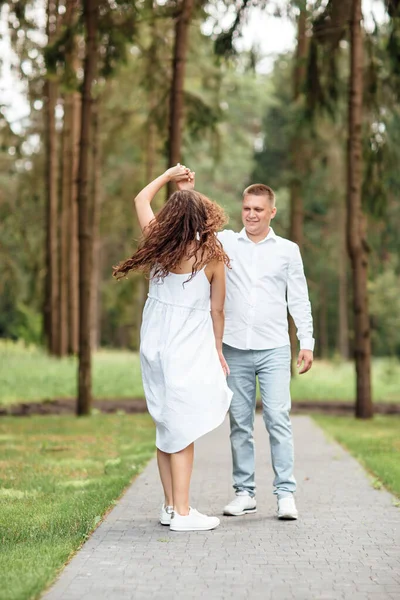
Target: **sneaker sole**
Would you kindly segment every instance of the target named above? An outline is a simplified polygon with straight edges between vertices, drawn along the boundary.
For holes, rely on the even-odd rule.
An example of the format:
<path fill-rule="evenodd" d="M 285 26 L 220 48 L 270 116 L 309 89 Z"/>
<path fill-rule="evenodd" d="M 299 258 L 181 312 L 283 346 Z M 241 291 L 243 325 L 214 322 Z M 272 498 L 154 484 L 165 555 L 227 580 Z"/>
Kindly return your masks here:
<path fill-rule="evenodd" d="M 298 515 L 294 515 L 289 514 L 285 515 L 278 515 L 278 519 L 281 520 L 296 520 L 298 519 Z"/>
<path fill-rule="evenodd" d="M 242 512 L 236 513 L 231 512 L 224 510 L 223 514 L 226 516 L 241 516 L 245 514 L 250 514 L 255 513 L 257 512 L 257 508 L 252 508 L 254 509 L 244 509 Z"/>
<path fill-rule="evenodd" d="M 172 531 L 181 532 L 200 531 L 209 531 L 215 529 L 219 526 L 219 522 L 217 525 L 210 527 L 194 527 L 178 528 L 174 528 L 170 525 L 170 530 Z"/>
<path fill-rule="evenodd" d="M 160 520 L 159 523 L 164 526 L 169 526 L 170 524 L 170 520 L 168 521 L 164 521 Z"/>

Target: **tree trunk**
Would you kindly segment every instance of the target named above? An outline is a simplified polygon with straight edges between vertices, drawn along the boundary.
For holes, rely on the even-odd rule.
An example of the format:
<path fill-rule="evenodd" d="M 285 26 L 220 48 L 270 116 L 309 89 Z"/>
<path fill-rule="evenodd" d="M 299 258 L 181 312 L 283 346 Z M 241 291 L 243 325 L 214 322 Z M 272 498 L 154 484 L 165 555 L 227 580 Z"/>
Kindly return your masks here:
<path fill-rule="evenodd" d="M 290 151 L 293 177 L 290 183 L 290 239 L 299 245 L 301 250 L 303 246 L 303 233 L 304 211 L 302 192 L 302 179 L 305 167 L 304 164 L 304 154 L 302 150 L 303 141 L 301 133 L 297 132 L 291 141 L 291 147 Z M 293 100 L 295 104 L 299 101 L 301 94 L 306 72 L 306 59 L 308 50 L 308 46 L 306 34 L 307 12 L 303 7 L 299 13 L 298 24 L 298 35 L 295 64 L 293 72 Z M 297 354 L 298 342 L 296 334 L 296 328 L 293 320 L 289 315 L 289 332 L 291 344 L 292 364 L 292 377 L 296 373 L 294 366 L 297 359 Z"/>
<path fill-rule="evenodd" d="M 62 151 L 62 179 L 61 202 L 60 255 L 60 316 L 59 356 L 69 353 L 77 354 L 78 346 L 77 334 L 78 304 L 77 300 L 78 294 L 77 220 L 76 199 L 76 188 L 79 129 L 79 93 L 66 89 L 64 93 L 64 113 Z M 65 56 L 66 70 L 75 75 L 78 68 L 76 36 L 70 36 L 65 48 Z M 63 21 L 65 28 L 70 29 L 75 25 L 78 18 L 79 0 L 66 0 Z M 76 306 L 73 314 L 71 306 Z M 74 268 L 74 274 L 70 271 Z"/>
<path fill-rule="evenodd" d="M 158 41 L 156 27 L 156 20 L 154 12 L 154 0 L 147 0 L 146 7 L 149 12 L 150 16 L 149 28 L 150 44 L 147 54 L 147 66 L 146 70 L 148 106 L 148 113 L 150 117 L 147 123 L 145 134 L 145 138 L 146 150 L 145 154 L 146 158 L 146 182 L 150 182 L 153 178 L 156 153 L 156 127 L 154 122 L 153 113 L 157 103 L 157 97 L 158 87 L 154 75 L 154 65 L 157 60 L 157 47 Z"/>
<path fill-rule="evenodd" d="M 79 369 L 77 415 L 83 415 L 90 414 L 92 397 L 91 382 L 91 318 L 90 320 L 93 243 L 92 219 L 89 213 L 90 209 L 90 204 L 88 192 L 88 172 L 90 149 L 90 132 L 92 117 L 92 87 L 96 73 L 97 57 L 98 0 L 86 0 L 84 7 L 85 40 L 86 44 L 81 114 L 80 151 L 79 158 L 78 183 L 79 263 Z"/>
<path fill-rule="evenodd" d="M 69 239 L 68 278 L 68 305 L 69 339 L 68 353 L 75 355 L 78 353 L 79 345 L 79 252 L 78 229 L 78 204 L 77 200 L 78 186 L 78 174 L 80 143 L 81 109 L 81 97 L 79 93 L 74 92 L 71 99 L 72 103 L 72 118 L 70 148 L 71 184 L 69 202 L 70 202 Z"/>
<path fill-rule="evenodd" d="M 55 112 L 58 94 L 58 84 L 47 77 L 44 88 L 45 112 L 45 138 L 46 152 L 45 175 L 47 199 L 46 220 L 46 271 L 44 312 L 45 334 L 49 353 L 57 354 L 59 345 L 58 341 L 59 333 L 59 305 L 58 298 L 59 294 L 58 259 L 58 171 L 57 138 Z M 47 6 L 47 35 L 49 43 L 53 41 L 57 28 L 57 3 L 49 0 Z"/>
<path fill-rule="evenodd" d="M 349 360 L 349 336 L 348 307 L 347 262 L 346 239 L 346 206 L 344 201 L 340 201 L 338 206 L 339 244 L 338 269 L 339 286 L 338 303 L 338 335 L 337 346 L 340 356 L 345 360 Z"/>
<path fill-rule="evenodd" d="M 320 280 L 319 303 L 319 344 L 320 354 L 321 358 L 327 358 L 329 345 L 328 342 L 328 333 L 327 310 L 326 281 L 324 277 L 322 276 Z"/>
<path fill-rule="evenodd" d="M 99 232 L 101 208 L 100 185 L 101 176 L 99 138 L 99 114 L 98 100 L 93 105 L 92 149 L 92 205 L 93 249 L 92 272 L 92 299 L 91 322 L 91 346 L 93 351 L 100 346 L 100 320 L 99 316 L 100 308 L 100 287 L 101 265 L 100 254 L 101 256 L 101 245 Z"/>
<path fill-rule="evenodd" d="M 68 299 L 68 272 L 69 250 L 69 223 L 71 218 L 70 203 L 71 188 L 72 184 L 71 177 L 72 174 L 71 163 L 72 158 L 70 150 L 71 146 L 72 107 L 72 99 L 70 94 L 64 94 L 64 113 L 62 143 L 62 179 L 61 202 L 60 252 L 59 270 L 60 276 L 59 311 L 59 343 L 58 352 L 59 356 L 63 356 L 67 354 L 69 342 Z"/>
<path fill-rule="evenodd" d="M 347 241 L 352 270 L 354 324 L 354 351 L 356 366 L 356 417 L 361 418 L 372 418 L 373 410 L 371 392 L 371 349 L 367 286 L 368 270 L 368 248 L 366 238 L 366 222 L 362 210 L 362 115 L 363 93 L 363 42 L 361 26 L 362 15 L 361 0 L 353 0 L 350 27 L 351 42 L 350 47 L 350 70 L 348 124 L 347 223 Z"/>
<path fill-rule="evenodd" d="M 181 147 L 183 120 L 183 110 L 184 82 L 186 62 L 188 47 L 188 33 L 194 6 L 194 0 L 181 0 L 178 7 L 179 12 L 176 19 L 174 44 L 172 82 L 171 86 L 170 95 L 169 126 L 169 140 L 168 167 L 174 165 L 181 160 Z M 169 182 L 167 188 L 167 198 L 173 192 L 173 182 Z"/>

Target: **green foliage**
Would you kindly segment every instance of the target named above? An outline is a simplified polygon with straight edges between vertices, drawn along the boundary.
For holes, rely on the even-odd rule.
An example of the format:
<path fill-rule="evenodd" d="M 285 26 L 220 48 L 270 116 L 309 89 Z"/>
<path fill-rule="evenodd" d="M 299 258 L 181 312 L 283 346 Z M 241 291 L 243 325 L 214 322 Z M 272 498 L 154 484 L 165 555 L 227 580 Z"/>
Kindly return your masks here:
<path fill-rule="evenodd" d="M 278 191 L 277 198 L 278 216 L 275 222 L 278 231 L 288 236 L 288 227 L 282 229 L 279 217 L 282 193 L 288 195 L 292 181 L 300 180 L 304 205 L 304 243 L 303 254 L 313 310 L 317 341 L 316 352 L 321 352 L 321 339 L 324 327 L 329 351 L 333 352 L 338 341 L 339 300 L 339 262 L 347 259 L 343 251 L 344 221 L 340 217 L 346 194 L 346 103 L 342 87 L 335 106 L 335 121 L 318 113 L 310 125 L 307 114 L 307 106 L 302 102 L 293 103 L 291 95 L 292 83 L 292 58 L 288 55 L 277 59 L 272 77 L 273 89 L 268 100 L 262 128 L 263 146 L 255 152 L 253 179 L 269 184 Z M 364 123 L 364 159 L 363 204 L 369 216 L 368 240 L 371 247 L 370 272 L 373 313 L 373 348 L 376 355 L 400 353 L 396 339 L 397 302 L 389 303 L 400 268 L 392 260 L 400 254 L 398 231 L 400 214 L 398 195 L 400 184 L 398 165 L 400 160 L 400 118 L 388 77 L 388 61 L 384 51 L 385 29 L 371 34 L 368 38 L 371 98 L 367 99 Z M 308 166 L 304 172 L 295 173 L 292 160 L 293 139 L 299 146 Z M 347 51 L 343 48 L 342 55 L 337 57 L 337 64 L 340 68 L 339 77 L 342 83 L 347 71 L 343 59 L 347 59 Z M 389 307 L 394 306 L 394 317 L 389 317 Z M 325 313 L 326 326 L 322 325 Z M 324 94 L 328 87 L 324 83 Z"/>
<path fill-rule="evenodd" d="M 8 335 L 11 339 L 20 340 L 27 344 L 34 344 L 39 345 L 42 341 L 42 315 L 33 310 L 29 307 L 22 304 L 18 304 L 15 309 L 12 322 L 8 323 L 7 332 Z"/>
<path fill-rule="evenodd" d="M 197 3 L 195 16 L 190 29 L 190 47 L 185 82 L 185 123 L 182 161 L 196 171 L 196 188 L 222 204 L 230 215 L 230 228 L 241 229 L 240 202 L 243 189 L 254 180 L 270 184 L 277 191 L 278 213 L 273 225 L 279 234 L 289 236 L 290 186 L 300 181 L 303 189 L 305 236 L 303 254 L 316 325 L 317 353 L 334 356 L 338 343 L 339 300 L 339 263 L 344 261 L 342 208 L 345 202 L 346 176 L 345 168 L 348 60 L 348 48 L 339 42 L 347 36 L 345 13 L 349 4 L 334 1 L 316 6 L 306 87 L 297 103 L 292 102 L 294 60 L 291 52 L 277 58 L 273 72 L 267 76 L 254 73 L 255 49 L 249 53 L 254 68 L 248 70 L 249 54 L 239 52 L 232 61 L 213 54 L 216 35 L 206 36 L 200 31 L 208 9 L 204 2 Z M 137 351 L 142 306 L 146 295 L 146 283 L 141 276 L 133 275 L 117 284 L 111 277 L 112 266 L 133 253 L 141 235 L 130 202 L 140 188 L 167 166 L 169 88 L 175 4 L 100 1 L 100 71 L 95 85 L 99 109 L 101 170 L 101 212 L 99 260 L 101 305 L 101 344 L 108 347 L 125 347 Z M 43 299 L 45 222 L 43 111 L 41 105 L 44 68 L 43 51 L 33 34 L 36 25 L 25 17 L 29 2 L 15 1 L 9 13 L 13 47 L 21 64 L 29 65 L 31 75 L 22 74 L 28 85 L 31 108 L 30 123 L 17 135 L 0 114 L 0 337 L 39 342 Z M 394 258 L 399 255 L 400 121 L 396 67 L 398 28 L 397 8 L 390 5 L 390 20 L 366 36 L 363 203 L 369 216 L 368 239 L 371 251 L 369 268 L 374 351 L 377 355 L 400 352 L 397 337 L 397 303 L 392 291 L 400 270 Z M 74 33 L 82 33 L 81 13 L 72 27 L 66 27 L 61 15 L 58 37 L 44 51 L 48 71 L 61 82 L 60 92 L 78 88 L 76 75 L 66 71 L 65 56 L 71 48 Z M 252 1 L 236 3 L 237 18 L 230 32 L 216 42 L 224 46 L 222 54 L 231 53 L 247 12 L 256 4 Z M 292 140 L 298 140 L 306 167 L 303 172 L 296 172 L 292 162 L 297 149 Z M 312 122 L 308 111 L 311 104 L 324 104 L 329 113 L 314 111 Z M 163 204 L 166 195 L 163 190 L 155 200 L 156 211 Z M 61 377 L 61 388 L 72 395 L 74 388 Z M 293 15 L 300 5 L 297 1 L 288 10 Z M 327 341 L 326 347 L 320 348 L 323 336 Z M 352 301 L 348 293 L 349 314 Z M 51 386 L 48 393 L 58 395 Z M 390 315 L 388 305 L 396 309 Z"/>
<path fill-rule="evenodd" d="M 41 591 L 52 582 L 58 570 L 89 536 L 129 483 L 143 468 L 154 452 L 154 428 L 148 415 L 96 416 L 91 418 L 62 417 L 14 418 L 3 419 L 0 428 L 0 445 L 2 459 L 0 469 L 0 535 L 2 543 L 0 562 L 0 598 L 7 600 L 38 597 Z"/>
<path fill-rule="evenodd" d="M 218 123 L 219 123 L 222 117 L 222 112 L 220 107 L 213 107 L 204 102 L 201 97 L 186 91 L 185 96 L 185 100 L 187 124 L 187 132 L 193 140 L 197 140 L 200 136 L 205 134 L 208 130 L 214 133 L 216 132 Z"/>
<path fill-rule="evenodd" d="M 137 32 L 136 22 L 138 15 L 138 10 L 135 3 L 130 0 L 117 0 L 113 4 L 106 1 L 100 4 L 99 19 L 99 24 L 100 44 L 102 48 L 102 59 L 99 70 L 102 76 L 106 78 L 110 77 L 121 62 L 125 63 L 127 59 L 128 44 L 132 42 Z"/>

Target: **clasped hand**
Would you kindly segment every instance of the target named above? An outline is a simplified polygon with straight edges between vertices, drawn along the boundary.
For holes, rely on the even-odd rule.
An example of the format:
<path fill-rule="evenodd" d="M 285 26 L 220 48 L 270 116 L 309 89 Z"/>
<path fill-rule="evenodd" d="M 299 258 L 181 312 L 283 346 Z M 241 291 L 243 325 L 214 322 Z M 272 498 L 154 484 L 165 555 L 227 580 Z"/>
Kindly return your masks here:
<path fill-rule="evenodd" d="M 179 189 L 193 189 L 194 185 L 194 173 L 190 169 L 183 165 L 177 162 L 177 165 L 168 169 L 165 173 L 169 180 L 177 183 Z M 183 184 L 187 184 L 191 187 L 187 187 Z"/>
<path fill-rule="evenodd" d="M 174 181 L 176 183 L 179 190 L 190 190 L 194 189 L 195 179 L 195 173 L 185 166 L 178 163 L 176 166 L 172 167 L 165 172 L 165 176 L 166 175 L 170 181 Z"/>

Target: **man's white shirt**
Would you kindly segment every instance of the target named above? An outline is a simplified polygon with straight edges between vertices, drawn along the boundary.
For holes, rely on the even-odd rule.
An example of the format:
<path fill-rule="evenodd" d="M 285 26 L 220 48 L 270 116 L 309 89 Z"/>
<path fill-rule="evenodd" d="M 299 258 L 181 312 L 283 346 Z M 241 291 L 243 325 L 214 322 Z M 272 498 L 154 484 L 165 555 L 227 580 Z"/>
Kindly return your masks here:
<path fill-rule="evenodd" d="M 231 269 L 227 269 L 227 285 L 225 307 L 225 329 L 223 341 L 228 345 L 240 349 L 251 349 L 256 350 L 277 348 L 290 344 L 287 314 L 288 309 L 294 320 L 301 349 L 314 351 L 313 326 L 311 308 L 301 255 L 298 245 L 278 235 L 270 228 L 267 237 L 258 243 L 252 242 L 248 237 L 244 228 L 239 234 L 227 229 L 218 233 L 218 237 L 231 261 Z"/>

